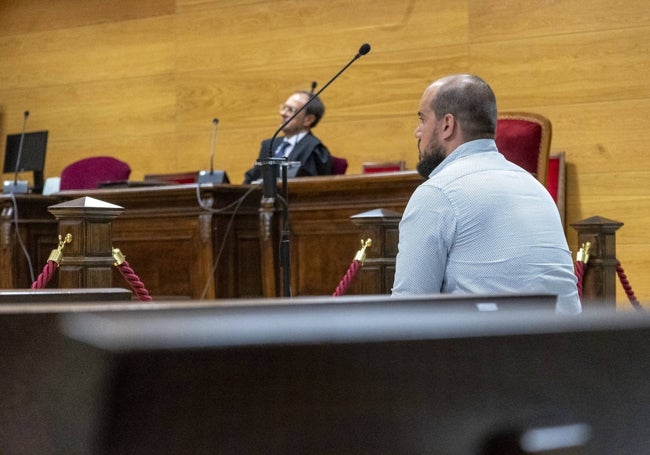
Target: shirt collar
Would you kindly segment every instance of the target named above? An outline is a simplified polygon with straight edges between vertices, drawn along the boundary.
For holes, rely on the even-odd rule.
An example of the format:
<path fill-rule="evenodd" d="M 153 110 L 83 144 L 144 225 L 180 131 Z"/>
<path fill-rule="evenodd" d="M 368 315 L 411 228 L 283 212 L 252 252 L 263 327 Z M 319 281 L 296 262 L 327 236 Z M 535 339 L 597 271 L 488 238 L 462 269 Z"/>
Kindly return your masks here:
<path fill-rule="evenodd" d="M 479 139 L 475 140 L 469 141 L 460 145 L 445 158 L 429 175 L 430 178 L 439 172 L 453 162 L 461 158 L 479 153 L 490 152 L 498 152 L 495 141 L 492 139 Z"/>
<path fill-rule="evenodd" d="M 302 131 L 290 137 L 284 137 L 284 141 L 288 142 L 293 146 L 294 146 L 308 134 L 308 131 Z"/>

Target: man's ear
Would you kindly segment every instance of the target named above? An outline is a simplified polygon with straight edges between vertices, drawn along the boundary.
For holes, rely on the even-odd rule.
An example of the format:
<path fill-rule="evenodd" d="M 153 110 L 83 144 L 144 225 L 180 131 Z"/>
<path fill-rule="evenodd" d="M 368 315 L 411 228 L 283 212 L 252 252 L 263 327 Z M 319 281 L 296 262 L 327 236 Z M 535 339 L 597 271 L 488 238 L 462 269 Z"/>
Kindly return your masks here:
<path fill-rule="evenodd" d="M 303 127 L 310 128 L 316 120 L 316 116 L 313 114 L 307 114 L 303 119 Z"/>
<path fill-rule="evenodd" d="M 457 130 L 459 126 L 455 118 L 452 114 L 448 113 L 443 117 L 442 134 L 442 139 L 448 139 L 454 135 Z"/>

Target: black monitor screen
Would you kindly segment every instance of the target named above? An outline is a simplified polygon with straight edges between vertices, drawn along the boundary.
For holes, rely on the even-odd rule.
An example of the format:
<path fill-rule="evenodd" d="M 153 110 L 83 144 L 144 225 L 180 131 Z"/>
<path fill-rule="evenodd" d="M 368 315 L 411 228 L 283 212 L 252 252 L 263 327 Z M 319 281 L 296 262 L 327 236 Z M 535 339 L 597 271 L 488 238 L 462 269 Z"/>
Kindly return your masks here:
<path fill-rule="evenodd" d="M 7 135 L 3 173 L 9 173 L 29 171 L 34 171 L 34 186 L 38 188 L 43 186 L 43 175 L 48 135 L 48 131 L 38 131 L 34 132 L 25 133 L 20 161 L 17 166 L 17 162 L 20 146 L 21 134 L 13 134 Z"/>

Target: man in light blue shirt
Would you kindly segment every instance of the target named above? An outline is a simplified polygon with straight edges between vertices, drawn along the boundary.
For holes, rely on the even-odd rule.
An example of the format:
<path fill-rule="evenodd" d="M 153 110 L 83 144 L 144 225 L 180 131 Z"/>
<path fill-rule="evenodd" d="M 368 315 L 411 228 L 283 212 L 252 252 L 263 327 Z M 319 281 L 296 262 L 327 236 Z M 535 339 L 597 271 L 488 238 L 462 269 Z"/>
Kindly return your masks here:
<path fill-rule="evenodd" d="M 428 179 L 416 189 L 408 203 L 399 226 L 399 242 L 394 283 L 392 291 L 393 296 L 439 293 L 493 294 L 554 294 L 558 296 L 557 312 L 579 313 L 581 309 L 571 254 L 568 247 L 557 207 L 546 189 L 529 173 L 506 159 L 497 149 L 494 141 L 497 118 L 496 100 L 493 91 L 481 78 L 471 75 L 454 75 L 437 80 L 425 90 L 420 103 L 418 115 L 420 120 L 415 132 L 419 154 L 418 172 Z"/>

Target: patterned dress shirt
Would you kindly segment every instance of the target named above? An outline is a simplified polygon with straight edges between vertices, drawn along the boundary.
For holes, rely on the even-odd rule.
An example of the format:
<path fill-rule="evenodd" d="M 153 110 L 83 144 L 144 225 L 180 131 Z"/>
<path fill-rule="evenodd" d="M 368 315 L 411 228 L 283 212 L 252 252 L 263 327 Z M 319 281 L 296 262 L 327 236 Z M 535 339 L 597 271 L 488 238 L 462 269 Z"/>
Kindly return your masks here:
<path fill-rule="evenodd" d="M 572 259 L 564 233 L 558 209 L 549 193 L 531 174 L 507 160 L 497 149 L 494 140 L 481 139 L 464 143 L 447 157 L 414 192 L 408 203 L 399 226 L 399 240 L 395 277 L 392 292 L 394 296 L 436 293 L 477 294 L 529 294 L 540 293 L 558 295 L 556 311 L 564 313 L 577 313 L 581 311 Z"/>

